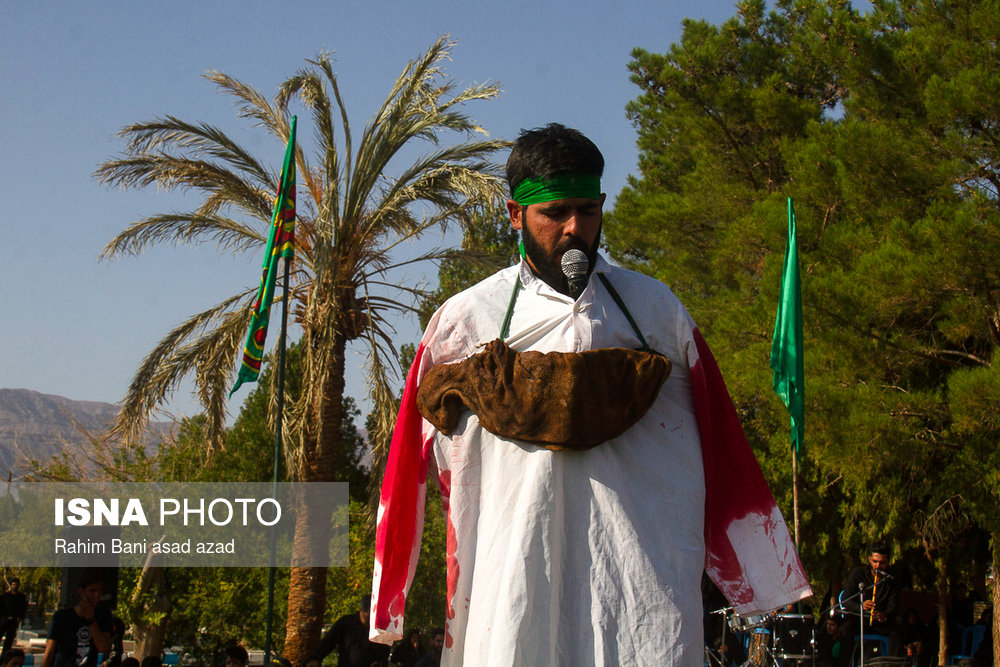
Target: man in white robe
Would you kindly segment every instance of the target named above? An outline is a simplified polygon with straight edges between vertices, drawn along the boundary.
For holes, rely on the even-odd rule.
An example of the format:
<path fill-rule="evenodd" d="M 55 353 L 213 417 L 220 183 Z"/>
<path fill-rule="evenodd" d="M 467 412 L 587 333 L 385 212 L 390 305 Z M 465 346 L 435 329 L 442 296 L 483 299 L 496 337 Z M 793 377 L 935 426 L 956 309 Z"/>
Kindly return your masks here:
<path fill-rule="evenodd" d="M 376 641 L 390 642 L 402 638 L 405 599 L 419 555 L 426 477 L 431 472 L 440 486 L 447 516 L 447 631 L 441 665 L 703 665 L 701 574 L 704 569 L 741 615 L 763 613 L 809 596 L 811 591 L 785 525 L 746 440 L 714 359 L 688 312 L 664 283 L 608 264 L 597 254 L 604 198 L 599 183 L 604 161 L 596 147 L 579 132 L 555 124 L 521 134 L 506 167 L 513 195 L 507 204 L 513 226 L 522 232 L 522 261 L 450 299 L 431 319 L 410 370 L 389 455 L 378 515 L 370 636 Z M 421 381 L 431 368 L 468 359 L 498 337 L 518 352 L 570 353 L 609 348 L 650 349 L 669 358 L 672 366 L 649 411 L 621 435 L 587 450 L 559 451 L 487 431 L 468 409 L 447 435 L 420 415 L 416 407 Z M 559 270 L 562 256 L 569 249 L 583 250 L 590 264 L 585 288 L 578 295 Z"/>

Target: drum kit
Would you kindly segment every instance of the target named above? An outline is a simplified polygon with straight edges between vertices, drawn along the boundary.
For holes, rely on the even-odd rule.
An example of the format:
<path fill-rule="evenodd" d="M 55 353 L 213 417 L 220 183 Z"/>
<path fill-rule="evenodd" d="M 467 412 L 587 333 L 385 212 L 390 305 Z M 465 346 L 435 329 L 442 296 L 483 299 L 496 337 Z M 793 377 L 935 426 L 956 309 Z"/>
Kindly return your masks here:
<path fill-rule="evenodd" d="M 716 611 L 725 615 L 726 622 L 723 627 L 723 633 L 728 628 L 740 641 L 745 653 L 745 660 L 739 667 L 786 667 L 814 662 L 815 653 L 815 635 L 814 620 L 811 615 L 784 613 L 773 613 L 761 616 L 741 616 L 733 612 L 732 607 Z M 707 664 L 711 667 L 732 667 L 732 656 L 727 660 L 724 651 L 714 651 L 706 647 Z M 726 645 L 725 635 L 721 644 Z"/>

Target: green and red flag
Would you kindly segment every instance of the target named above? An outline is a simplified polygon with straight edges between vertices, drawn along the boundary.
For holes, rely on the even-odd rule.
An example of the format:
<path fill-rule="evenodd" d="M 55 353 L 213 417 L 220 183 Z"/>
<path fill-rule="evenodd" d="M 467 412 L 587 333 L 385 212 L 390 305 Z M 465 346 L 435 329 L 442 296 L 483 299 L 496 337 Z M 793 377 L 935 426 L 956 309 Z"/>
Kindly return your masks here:
<path fill-rule="evenodd" d="M 789 411 L 791 423 L 791 443 L 796 452 L 802 451 L 804 431 L 804 401 L 803 332 L 801 288 L 797 248 L 795 218 L 792 199 L 788 197 L 788 234 L 777 315 L 770 358 L 770 366 L 773 371 L 773 388 Z"/>
<path fill-rule="evenodd" d="M 290 263 L 294 255 L 294 237 L 296 182 L 295 163 L 296 117 L 292 116 L 290 132 L 280 178 L 263 263 L 260 287 L 252 309 L 251 321 L 244 348 L 243 356 L 236 383 L 230 393 L 231 397 L 244 382 L 256 382 L 259 376 L 269 320 L 269 314 L 278 272 L 279 259 L 284 258 Z"/>

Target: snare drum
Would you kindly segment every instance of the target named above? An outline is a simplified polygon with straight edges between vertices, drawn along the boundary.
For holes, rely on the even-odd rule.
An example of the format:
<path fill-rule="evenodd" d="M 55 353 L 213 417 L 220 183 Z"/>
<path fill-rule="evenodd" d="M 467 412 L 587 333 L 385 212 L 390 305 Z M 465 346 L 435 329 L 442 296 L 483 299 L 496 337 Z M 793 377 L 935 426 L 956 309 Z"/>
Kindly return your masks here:
<path fill-rule="evenodd" d="M 813 658 L 813 640 L 814 620 L 811 615 L 781 614 L 775 618 L 774 628 L 775 636 L 775 653 L 782 658 Z"/>
<path fill-rule="evenodd" d="M 763 615 L 757 615 L 741 616 L 733 614 L 728 617 L 730 630 L 736 633 L 745 633 L 757 628 L 762 627 L 767 623 L 767 616 Z"/>

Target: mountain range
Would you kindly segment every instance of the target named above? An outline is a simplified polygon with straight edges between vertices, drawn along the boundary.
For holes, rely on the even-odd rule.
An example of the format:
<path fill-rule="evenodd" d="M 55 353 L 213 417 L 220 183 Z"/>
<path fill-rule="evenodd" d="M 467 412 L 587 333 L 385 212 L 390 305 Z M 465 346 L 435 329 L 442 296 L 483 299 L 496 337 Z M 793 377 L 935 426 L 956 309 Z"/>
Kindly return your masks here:
<path fill-rule="evenodd" d="M 112 423 L 118 409 L 114 404 L 91 401 L 79 401 L 26 389 L 0 389 L 0 476 L 6 477 L 10 473 L 14 478 L 25 472 L 26 460 L 45 461 L 72 446 L 86 446 L 89 441 L 88 434 L 98 435 Z"/>

